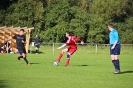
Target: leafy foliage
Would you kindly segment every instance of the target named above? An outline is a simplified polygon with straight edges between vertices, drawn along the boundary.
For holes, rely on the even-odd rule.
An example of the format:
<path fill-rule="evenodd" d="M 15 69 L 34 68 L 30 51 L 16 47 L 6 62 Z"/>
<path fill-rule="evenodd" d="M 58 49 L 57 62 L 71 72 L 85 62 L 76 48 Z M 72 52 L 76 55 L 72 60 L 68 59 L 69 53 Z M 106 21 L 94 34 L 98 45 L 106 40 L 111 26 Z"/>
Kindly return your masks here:
<path fill-rule="evenodd" d="M 121 42 L 122 43 L 133 43 L 133 38 L 132 40 L 133 34 L 133 24 L 132 26 L 133 18 L 133 1 L 131 0 L 5 0 L 1 0 L 0 7 L 0 25 L 13 26 L 17 27 L 18 26 L 25 27 L 25 26 L 29 27 L 33 27 L 36 28 L 32 32 L 32 37 L 36 36 L 35 35 L 35 34 L 39 34 L 41 38 L 42 41 L 53 42 L 63 42 L 66 40 L 65 37 L 65 33 L 66 31 L 70 31 L 76 36 L 77 36 L 86 42 L 97 43 L 108 43 L 109 39 L 108 36 L 109 32 L 107 27 L 108 23 L 113 23 L 118 31 L 120 36 Z"/>

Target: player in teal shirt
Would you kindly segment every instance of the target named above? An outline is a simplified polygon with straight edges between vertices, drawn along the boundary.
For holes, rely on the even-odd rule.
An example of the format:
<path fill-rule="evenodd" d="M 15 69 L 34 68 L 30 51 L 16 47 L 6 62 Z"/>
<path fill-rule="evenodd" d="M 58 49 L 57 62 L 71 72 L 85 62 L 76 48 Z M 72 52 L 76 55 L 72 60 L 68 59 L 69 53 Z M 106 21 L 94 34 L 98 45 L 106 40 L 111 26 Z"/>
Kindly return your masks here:
<path fill-rule="evenodd" d="M 110 45 L 113 44 L 117 41 L 117 44 L 120 44 L 118 32 L 114 29 L 112 29 L 109 36 L 110 38 Z"/>
<path fill-rule="evenodd" d="M 113 73 L 117 74 L 120 73 L 120 63 L 118 57 L 119 54 L 120 56 L 120 49 L 121 45 L 120 47 L 120 42 L 118 33 L 114 28 L 112 24 L 110 24 L 109 23 L 108 28 L 110 32 L 109 36 L 110 42 L 110 54 L 112 61 L 113 64 L 115 68 L 115 72 Z"/>

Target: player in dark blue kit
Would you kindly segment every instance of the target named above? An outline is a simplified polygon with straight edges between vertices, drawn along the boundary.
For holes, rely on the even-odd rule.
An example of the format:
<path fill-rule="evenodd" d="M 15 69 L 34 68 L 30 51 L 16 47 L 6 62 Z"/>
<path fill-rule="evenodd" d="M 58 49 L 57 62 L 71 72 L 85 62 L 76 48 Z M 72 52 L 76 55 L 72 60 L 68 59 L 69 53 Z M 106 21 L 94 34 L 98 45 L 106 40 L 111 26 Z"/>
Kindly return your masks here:
<path fill-rule="evenodd" d="M 120 56 L 120 49 L 121 45 L 120 47 L 120 41 L 118 33 L 114 28 L 112 24 L 110 24 L 109 23 L 108 28 L 110 32 L 109 36 L 110 42 L 110 54 L 112 61 L 113 64 L 115 68 L 115 72 L 113 73 L 117 74 L 120 73 L 120 63 L 118 57 L 119 54 Z"/>
<path fill-rule="evenodd" d="M 26 58 L 26 53 L 25 46 L 26 40 L 24 34 L 24 29 L 20 29 L 20 33 L 15 35 L 16 36 L 14 36 L 7 40 L 8 41 L 12 39 L 15 39 L 16 41 L 17 48 L 21 56 L 18 56 L 17 59 L 20 60 L 20 58 L 23 58 L 28 66 L 30 65 L 30 64 Z"/>
<path fill-rule="evenodd" d="M 39 51 L 40 45 L 40 38 L 37 34 L 35 38 L 34 37 L 36 49 L 36 55 Z"/>

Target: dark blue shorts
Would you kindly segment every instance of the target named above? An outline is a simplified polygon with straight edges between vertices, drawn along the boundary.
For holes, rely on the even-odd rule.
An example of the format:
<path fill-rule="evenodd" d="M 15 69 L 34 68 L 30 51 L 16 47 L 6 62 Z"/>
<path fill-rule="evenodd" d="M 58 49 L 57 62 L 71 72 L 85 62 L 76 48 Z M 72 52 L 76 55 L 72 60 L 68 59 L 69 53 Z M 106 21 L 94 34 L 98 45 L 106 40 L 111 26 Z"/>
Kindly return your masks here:
<path fill-rule="evenodd" d="M 40 44 L 39 44 L 35 46 L 38 48 L 40 48 Z"/>
<path fill-rule="evenodd" d="M 120 51 L 121 45 L 120 44 L 116 44 L 115 48 L 112 50 L 111 51 L 111 47 L 114 45 L 112 43 L 110 46 L 110 55 L 120 55 Z"/>
<path fill-rule="evenodd" d="M 18 50 L 21 56 L 23 53 L 26 54 L 26 52 L 25 48 L 18 48 Z"/>

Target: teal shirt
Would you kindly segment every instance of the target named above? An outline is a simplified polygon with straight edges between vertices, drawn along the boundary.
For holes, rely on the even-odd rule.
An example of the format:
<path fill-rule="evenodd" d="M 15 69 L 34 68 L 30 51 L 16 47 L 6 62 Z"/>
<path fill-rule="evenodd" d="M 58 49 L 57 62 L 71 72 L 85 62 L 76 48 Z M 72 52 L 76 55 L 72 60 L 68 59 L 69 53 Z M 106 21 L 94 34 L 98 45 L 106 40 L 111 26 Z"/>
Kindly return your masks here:
<path fill-rule="evenodd" d="M 120 44 L 118 32 L 114 29 L 110 32 L 109 37 L 110 41 L 110 45 L 115 43 L 115 41 L 118 41 L 117 44 Z"/>

